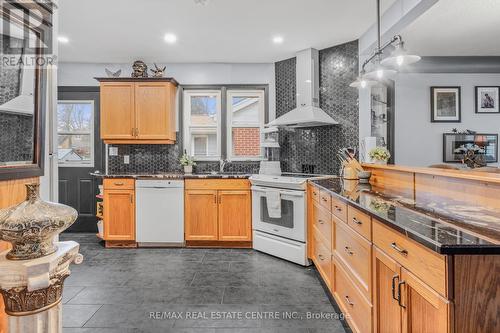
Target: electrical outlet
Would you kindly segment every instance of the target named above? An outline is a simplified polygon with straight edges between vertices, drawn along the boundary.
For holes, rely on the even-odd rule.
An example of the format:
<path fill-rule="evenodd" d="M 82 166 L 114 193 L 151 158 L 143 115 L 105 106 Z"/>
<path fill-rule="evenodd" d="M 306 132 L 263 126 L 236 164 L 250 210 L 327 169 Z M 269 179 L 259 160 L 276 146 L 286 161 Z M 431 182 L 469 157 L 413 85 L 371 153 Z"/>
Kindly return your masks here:
<path fill-rule="evenodd" d="M 130 163 L 130 159 L 129 155 L 124 155 L 124 164 L 128 164 Z"/>
<path fill-rule="evenodd" d="M 109 156 L 117 156 L 118 154 L 118 147 L 109 147 Z"/>

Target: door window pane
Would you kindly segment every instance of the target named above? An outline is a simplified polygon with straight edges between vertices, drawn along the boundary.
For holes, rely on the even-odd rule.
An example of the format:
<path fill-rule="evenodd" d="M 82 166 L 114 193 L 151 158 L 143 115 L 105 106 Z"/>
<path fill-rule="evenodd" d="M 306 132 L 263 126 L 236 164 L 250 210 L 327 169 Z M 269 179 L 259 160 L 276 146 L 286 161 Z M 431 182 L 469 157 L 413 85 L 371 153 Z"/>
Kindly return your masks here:
<path fill-rule="evenodd" d="M 69 166 L 92 167 L 94 163 L 93 159 L 94 149 L 93 135 L 94 125 L 94 106 L 93 101 L 59 101 L 57 108 L 58 149 L 58 161 L 61 166 Z"/>

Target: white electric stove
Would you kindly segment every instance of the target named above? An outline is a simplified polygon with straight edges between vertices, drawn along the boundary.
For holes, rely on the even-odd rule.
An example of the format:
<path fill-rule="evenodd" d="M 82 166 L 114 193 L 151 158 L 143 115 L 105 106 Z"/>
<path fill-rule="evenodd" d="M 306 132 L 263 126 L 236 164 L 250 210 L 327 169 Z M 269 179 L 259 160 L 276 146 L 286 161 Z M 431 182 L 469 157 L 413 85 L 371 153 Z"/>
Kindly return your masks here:
<path fill-rule="evenodd" d="M 253 238 L 253 248 L 258 250 L 307 267 L 310 264 L 307 258 L 306 246 L 307 234 L 307 203 L 306 196 L 307 180 L 314 179 L 324 178 L 324 176 L 301 174 L 283 174 L 279 176 L 259 174 L 249 177 L 252 184 L 252 216 Z M 266 193 L 270 191 L 279 191 L 281 202 L 281 217 L 277 218 L 273 218 L 269 216 L 267 205 L 267 198 Z"/>

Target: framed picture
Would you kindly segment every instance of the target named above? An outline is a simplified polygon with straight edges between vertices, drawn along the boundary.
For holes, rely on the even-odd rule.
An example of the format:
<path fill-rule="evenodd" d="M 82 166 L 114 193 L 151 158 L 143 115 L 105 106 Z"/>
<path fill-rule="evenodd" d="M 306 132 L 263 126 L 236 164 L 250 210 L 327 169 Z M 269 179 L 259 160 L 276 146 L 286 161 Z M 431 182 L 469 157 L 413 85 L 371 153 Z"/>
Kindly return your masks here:
<path fill-rule="evenodd" d="M 500 87 L 496 86 L 476 86 L 475 89 L 476 109 L 476 113 L 500 113 L 500 109 L 499 105 L 500 99 Z"/>
<path fill-rule="evenodd" d="M 461 122 L 461 87 L 431 87 L 431 122 Z"/>
<path fill-rule="evenodd" d="M 443 162 L 448 163 L 460 163 L 468 151 L 472 151 L 476 156 L 481 155 L 485 163 L 494 163 L 498 162 L 498 134 L 472 134 L 450 133 L 445 133 L 443 136 Z"/>

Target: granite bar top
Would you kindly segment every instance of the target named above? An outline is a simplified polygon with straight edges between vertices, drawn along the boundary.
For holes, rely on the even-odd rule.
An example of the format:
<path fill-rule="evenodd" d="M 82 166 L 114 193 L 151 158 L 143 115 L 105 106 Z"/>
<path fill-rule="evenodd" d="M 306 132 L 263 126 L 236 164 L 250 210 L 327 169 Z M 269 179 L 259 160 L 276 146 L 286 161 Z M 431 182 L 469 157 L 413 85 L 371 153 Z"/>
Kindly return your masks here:
<path fill-rule="evenodd" d="M 106 174 L 98 173 L 92 172 L 94 173 L 90 173 L 91 176 L 103 178 L 122 178 L 145 179 L 164 179 L 171 180 L 180 179 L 178 180 L 187 179 L 248 179 L 252 174 L 240 173 L 196 173 L 192 174 L 176 173 L 162 173 L 154 174 L 148 173 L 126 174 Z"/>
<path fill-rule="evenodd" d="M 351 204 L 385 224 L 432 250 L 441 254 L 500 254 L 500 236 L 493 230 L 489 229 L 481 230 L 485 234 L 478 233 L 477 224 L 473 232 L 466 229 L 465 221 L 451 219 L 412 204 L 406 199 L 388 194 L 385 190 L 368 184 L 361 184 L 356 181 L 346 181 L 337 177 L 327 179 L 311 180 L 312 183 Z"/>

